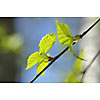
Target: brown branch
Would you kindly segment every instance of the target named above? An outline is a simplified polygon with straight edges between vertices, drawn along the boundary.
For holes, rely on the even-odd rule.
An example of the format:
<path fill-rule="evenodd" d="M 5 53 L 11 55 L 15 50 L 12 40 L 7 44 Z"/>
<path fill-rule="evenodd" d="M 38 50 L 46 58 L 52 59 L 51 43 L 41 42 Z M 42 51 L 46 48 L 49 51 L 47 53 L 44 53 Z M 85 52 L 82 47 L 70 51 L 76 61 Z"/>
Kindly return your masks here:
<path fill-rule="evenodd" d="M 34 82 L 47 68 L 49 68 L 52 63 L 53 63 L 62 55 L 70 48 L 68 47 L 66 47 L 63 51 L 53 58 L 53 59 L 44 69 L 31 80 L 30 83 Z M 100 18 L 98 18 L 89 28 L 80 35 L 80 36 L 82 39 L 84 35 L 85 36 L 96 24 L 100 21 Z M 76 42 L 73 43 L 73 44 L 74 45 Z"/>
<path fill-rule="evenodd" d="M 83 74 L 81 80 L 82 84 L 84 79 L 84 78 L 86 74 L 86 73 L 94 62 L 100 53 L 100 49 L 95 56 L 93 58 L 89 64 L 86 68 L 82 73 Z"/>

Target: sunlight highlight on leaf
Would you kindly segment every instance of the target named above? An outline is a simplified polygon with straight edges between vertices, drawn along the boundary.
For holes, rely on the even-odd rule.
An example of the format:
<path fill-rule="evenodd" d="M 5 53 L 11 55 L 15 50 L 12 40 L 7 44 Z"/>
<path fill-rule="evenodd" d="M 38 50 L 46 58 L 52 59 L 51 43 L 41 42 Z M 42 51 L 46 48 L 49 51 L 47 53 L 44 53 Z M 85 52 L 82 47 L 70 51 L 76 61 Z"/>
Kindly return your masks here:
<path fill-rule="evenodd" d="M 37 71 L 38 75 L 48 64 L 48 61 L 43 61 L 37 65 Z M 43 76 L 44 75 L 44 71 L 41 75 Z"/>
<path fill-rule="evenodd" d="M 39 46 L 41 54 L 42 53 L 47 53 L 51 48 L 56 40 L 56 34 L 54 33 L 50 33 L 52 34 L 46 34 L 48 35 L 44 36 L 40 42 Z"/>
<path fill-rule="evenodd" d="M 56 20 L 57 29 L 57 33 L 59 42 L 64 45 L 66 46 L 70 46 L 68 45 L 72 44 L 73 41 L 70 30 L 67 24 L 61 23 L 57 21 Z"/>
<path fill-rule="evenodd" d="M 70 30 L 67 24 L 61 23 L 57 21 L 56 21 L 58 33 L 59 31 L 61 34 L 65 34 L 68 38 L 69 36 L 70 38 L 71 34 Z"/>
<path fill-rule="evenodd" d="M 72 53 L 75 57 L 82 60 L 85 60 L 83 59 L 78 56 L 77 55 L 74 51 L 72 47 L 74 42 L 76 42 L 80 39 L 80 35 L 74 36 L 72 36 L 69 28 L 67 24 L 61 23 L 57 21 L 56 20 L 57 29 L 58 41 L 62 44 L 66 46 L 69 46 L 69 48 Z"/>
<path fill-rule="evenodd" d="M 46 54 L 51 48 L 56 40 L 56 34 L 54 33 L 50 33 L 52 34 L 46 34 L 48 35 L 44 36 L 40 42 L 39 47 L 40 48 L 39 52 L 36 52 L 30 55 L 27 61 L 27 66 L 25 70 L 29 69 L 33 66 L 38 63 L 37 68 L 37 73 L 41 72 L 42 70 L 43 69 L 47 66 L 48 62 L 52 60 L 52 57 L 50 57 L 50 54 Z M 43 75 L 44 75 L 44 73 L 40 74 Z"/>
<path fill-rule="evenodd" d="M 37 63 L 40 61 L 38 60 L 41 60 L 43 56 L 39 54 L 41 53 L 37 52 L 34 52 L 36 53 L 31 54 L 28 59 L 27 61 L 27 65 L 26 70 L 29 69 Z"/>

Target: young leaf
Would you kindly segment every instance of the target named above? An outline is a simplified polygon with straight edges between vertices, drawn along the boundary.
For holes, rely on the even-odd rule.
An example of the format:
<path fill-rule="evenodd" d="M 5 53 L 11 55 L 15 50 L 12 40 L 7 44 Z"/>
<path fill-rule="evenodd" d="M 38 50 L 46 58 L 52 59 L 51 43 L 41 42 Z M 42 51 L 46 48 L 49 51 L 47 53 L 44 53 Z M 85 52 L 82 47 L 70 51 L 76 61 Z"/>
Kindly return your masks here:
<path fill-rule="evenodd" d="M 39 62 L 39 59 L 40 61 L 43 57 L 42 54 L 41 56 L 39 52 L 34 52 L 36 53 L 31 54 L 28 59 L 27 61 L 27 65 L 26 70 L 29 69 L 37 63 Z"/>
<path fill-rule="evenodd" d="M 56 20 L 57 27 L 57 31 L 58 39 L 60 43 L 66 46 L 69 46 L 69 48 L 72 53 L 75 57 L 80 59 L 83 60 L 85 59 L 83 59 L 78 56 L 77 56 L 72 47 L 74 42 L 76 42 L 80 39 L 80 35 L 75 36 L 71 36 L 71 33 L 69 27 L 68 28 L 67 24 L 61 23 L 57 21 Z"/>
<path fill-rule="evenodd" d="M 37 66 L 37 71 L 38 75 L 48 64 L 48 61 L 41 61 Z M 41 75 L 43 76 L 44 75 L 44 71 Z"/>
<path fill-rule="evenodd" d="M 64 45 L 66 46 L 70 46 L 68 45 L 72 44 L 73 41 L 70 30 L 67 24 L 61 23 L 57 21 L 56 20 L 57 29 L 57 33 L 59 42 Z"/>
<path fill-rule="evenodd" d="M 71 33 L 69 28 L 67 24 L 61 23 L 57 21 L 56 22 L 57 26 L 57 30 L 60 34 L 64 34 L 68 37 L 72 36 L 71 35 Z"/>
<path fill-rule="evenodd" d="M 47 54 L 46 56 L 46 54 L 51 48 L 56 40 L 56 34 L 54 33 L 50 33 L 52 34 L 46 34 L 48 35 L 44 36 L 40 42 L 39 46 L 40 50 L 39 52 L 36 52 L 30 55 L 27 61 L 27 65 L 26 70 L 30 68 L 36 64 L 37 63 L 38 63 L 37 72 L 38 73 L 47 66 L 49 60 L 50 61 L 54 58 L 50 57 L 50 54 Z M 41 74 L 41 75 L 45 75 L 43 74 L 45 73 Z"/>
<path fill-rule="evenodd" d="M 52 34 L 46 34 L 48 35 L 44 36 L 40 42 L 39 46 L 41 54 L 42 53 L 47 53 L 51 48 L 56 40 L 56 34 L 54 33 L 50 33 Z"/>
<path fill-rule="evenodd" d="M 43 59 L 40 60 L 37 66 L 37 73 L 41 72 L 47 65 L 49 60 L 49 58 L 47 58 L 51 55 L 49 54 L 45 55 L 47 54 L 45 54 Z M 43 76 L 44 75 L 44 71 L 41 75 Z"/>

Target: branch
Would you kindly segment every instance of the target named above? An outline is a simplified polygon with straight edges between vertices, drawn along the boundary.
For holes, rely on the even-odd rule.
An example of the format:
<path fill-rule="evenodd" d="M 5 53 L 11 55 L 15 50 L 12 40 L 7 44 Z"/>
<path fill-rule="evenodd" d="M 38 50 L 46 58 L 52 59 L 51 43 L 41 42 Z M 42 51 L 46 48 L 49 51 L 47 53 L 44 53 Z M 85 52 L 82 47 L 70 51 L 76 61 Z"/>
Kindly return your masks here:
<path fill-rule="evenodd" d="M 69 47 L 66 47 L 63 51 L 53 58 L 53 59 L 44 69 L 31 80 L 30 83 L 34 82 L 48 67 L 51 67 L 49 66 L 53 63 L 62 55 L 67 51 L 68 51 Z M 100 20 L 100 18 L 98 18 L 89 28 L 80 35 L 80 38 L 84 38 L 82 37 L 84 36 L 97 24 Z M 73 44 L 74 45 L 76 42 L 73 43 Z"/>
<path fill-rule="evenodd" d="M 82 73 L 83 74 L 81 80 L 82 84 L 84 79 L 84 78 L 86 74 L 86 73 L 89 69 L 98 56 L 100 53 L 100 49 L 95 56 L 93 58 L 89 64 L 86 68 Z"/>

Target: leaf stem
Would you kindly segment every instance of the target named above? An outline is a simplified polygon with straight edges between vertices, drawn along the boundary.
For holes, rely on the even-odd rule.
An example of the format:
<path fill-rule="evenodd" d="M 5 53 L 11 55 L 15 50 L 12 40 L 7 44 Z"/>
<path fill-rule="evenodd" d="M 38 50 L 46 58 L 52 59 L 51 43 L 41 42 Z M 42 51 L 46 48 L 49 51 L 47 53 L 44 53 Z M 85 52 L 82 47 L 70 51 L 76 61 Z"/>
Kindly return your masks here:
<path fill-rule="evenodd" d="M 47 68 L 49 68 L 52 63 L 53 63 L 62 55 L 67 51 L 68 51 L 69 47 L 67 47 L 62 51 L 60 52 L 62 53 L 60 53 L 52 59 L 52 60 L 44 69 L 31 80 L 30 83 L 34 82 Z M 80 36 L 82 39 L 84 35 L 85 36 L 96 24 L 100 21 L 100 18 L 98 18 L 89 28 L 80 35 Z M 73 43 L 73 44 L 74 45 L 76 42 Z"/>

